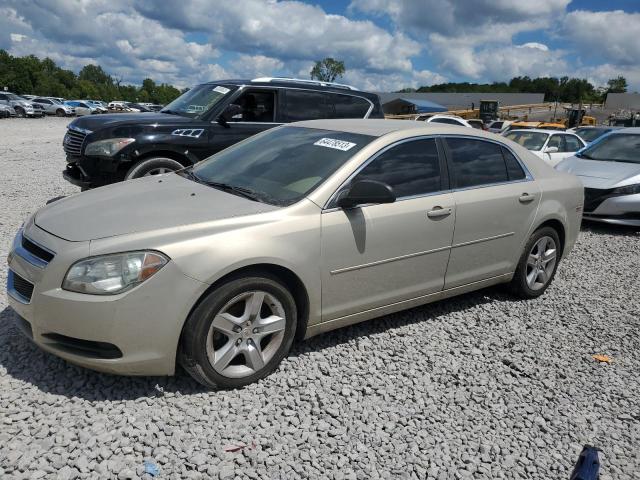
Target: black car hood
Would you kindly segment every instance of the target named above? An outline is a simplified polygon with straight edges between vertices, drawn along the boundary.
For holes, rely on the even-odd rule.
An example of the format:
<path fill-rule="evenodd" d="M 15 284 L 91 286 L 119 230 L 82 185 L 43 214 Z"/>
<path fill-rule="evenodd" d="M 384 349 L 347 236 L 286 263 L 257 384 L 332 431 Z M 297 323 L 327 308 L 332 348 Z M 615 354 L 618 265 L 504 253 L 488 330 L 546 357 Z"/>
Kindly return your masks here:
<path fill-rule="evenodd" d="M 151 112 L 145 113 L 124 113 L 112 114 L 90 115 L 83 116 L 76 119 L 69 125 L 78 128 L 94 132 L 102 128 L 129 125 L 188 125 L 194 123 L 194 119 L 178 115 Z"/>

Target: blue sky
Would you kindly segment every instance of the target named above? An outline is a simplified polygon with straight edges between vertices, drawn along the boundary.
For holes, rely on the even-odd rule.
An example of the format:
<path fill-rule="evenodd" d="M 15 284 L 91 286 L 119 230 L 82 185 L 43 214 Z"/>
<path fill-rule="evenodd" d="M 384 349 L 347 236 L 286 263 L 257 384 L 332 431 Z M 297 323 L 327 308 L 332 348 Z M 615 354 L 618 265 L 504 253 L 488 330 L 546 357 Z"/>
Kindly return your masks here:
<path fill-rule="evenodd" d="M 600 86 L 616 75 L 625 75 L 632 90 L 640 90 L 640 0 L 541 0 L 529 1 L 493 0 L 327 0 L 311 2 L 280 0 L 108 0 L 0 0 L 0 47 L 15 55 L 49 56 L 64 67 L 77 71 L 87 63 L 97 63 L 125 82 L 138 83 L 145 77 L 182 86 L 215 79 L 275 75 L 307 78 L 314 61 L 329 55 L 344 61 L 348 69 L 343 81 L 371 90 L 393 90 L 450 81 L 488 82 L 508 80 L 516 75 L 543 76 L 580 76 Z"/>

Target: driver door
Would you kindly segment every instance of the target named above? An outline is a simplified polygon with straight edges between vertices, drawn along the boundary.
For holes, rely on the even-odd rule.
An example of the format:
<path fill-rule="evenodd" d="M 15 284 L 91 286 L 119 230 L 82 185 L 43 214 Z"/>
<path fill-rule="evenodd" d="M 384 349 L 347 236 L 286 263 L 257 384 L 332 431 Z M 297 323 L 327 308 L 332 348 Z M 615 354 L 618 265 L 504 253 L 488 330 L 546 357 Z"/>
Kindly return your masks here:
<path fill-rule="evenodd" d="M 327 321 L 440 291 L 443 287 L 453 234 L 455 215 L 455 206 L 452 194 L 443 192 L 449 187 L 435 138 L 423 138 L 399 143 L 381 152 L 354 177 L 349 184 L 364 179 L 383 181 L 394 189 L 396 201 L 390 204 L 364 205 L 348 209 L 337 208 L 332 203 L 322 214 L 321 254 L 322 258 L 322 321 Z"/>
<path fill-rule="evenodd" d="M 214 119 L 210 139 L 211 153 L 217 152 L 247 138 L 281 124 L 278 103 L 278 89 L 261 89 L 246 89 L 228 105 L 227 110 L 232 104 L 240 107 L 238 112 L 226 119 L 228 127 L 221 125 Z"/>

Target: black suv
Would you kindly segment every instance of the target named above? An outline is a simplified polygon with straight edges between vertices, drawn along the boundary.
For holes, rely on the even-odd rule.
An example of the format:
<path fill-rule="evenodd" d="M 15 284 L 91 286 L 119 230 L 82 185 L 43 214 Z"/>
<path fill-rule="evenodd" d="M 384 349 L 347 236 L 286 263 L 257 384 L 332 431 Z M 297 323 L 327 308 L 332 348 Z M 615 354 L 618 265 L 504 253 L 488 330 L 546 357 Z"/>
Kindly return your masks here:
<path fill-rule="evenodd" d="M 250 136 L 284 123 L 312 119 L 335 118 L 384 118 L 378 96 L 346 85 L 302 80 L 277 78 L 261 78 L 252 80 L 224 80 L 195 86 L 158 112 L 113 114 L 81 117 L 73 121 L 69 126 L 63 142 L 68 164 L 63 174 L 66 180 L 85 189 L 96 187 L 128 179 L 174 171 L 193 164 Z"/>

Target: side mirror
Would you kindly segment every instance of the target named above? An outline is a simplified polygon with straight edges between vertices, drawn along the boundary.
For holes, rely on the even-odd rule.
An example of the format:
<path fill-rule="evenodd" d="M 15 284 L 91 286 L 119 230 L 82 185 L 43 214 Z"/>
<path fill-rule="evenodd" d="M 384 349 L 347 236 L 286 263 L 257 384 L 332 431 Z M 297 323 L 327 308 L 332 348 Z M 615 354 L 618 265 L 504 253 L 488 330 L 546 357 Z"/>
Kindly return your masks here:
<path fill-rule="evenodd" d="M 236 104 L 229 104 L 221 114 L 216 119 L 218 123 L 222 126 L 226 128 L 231 128 L 228 122 L 232 120 L 235 116 L 243 114 L 243 109 L 240 105 Z"/>
<path fill-rule="evenodd" d="M 396 197 L 392 187 L 385 183 L 373 180 L 361 180 L 352 184 L 350 188 L 344 191 L 339 195 L 337 203 L 340 208 L 351 208 L 365 204 L 382 204 L 395 202 Z"/>
<path fill-rule="evenodd" d="M 553 147 L 548 147 L 545 149 L 545 153 L 557 153 L 559 149 L 557 148 L 559 147 L 551 146 Z"/>

